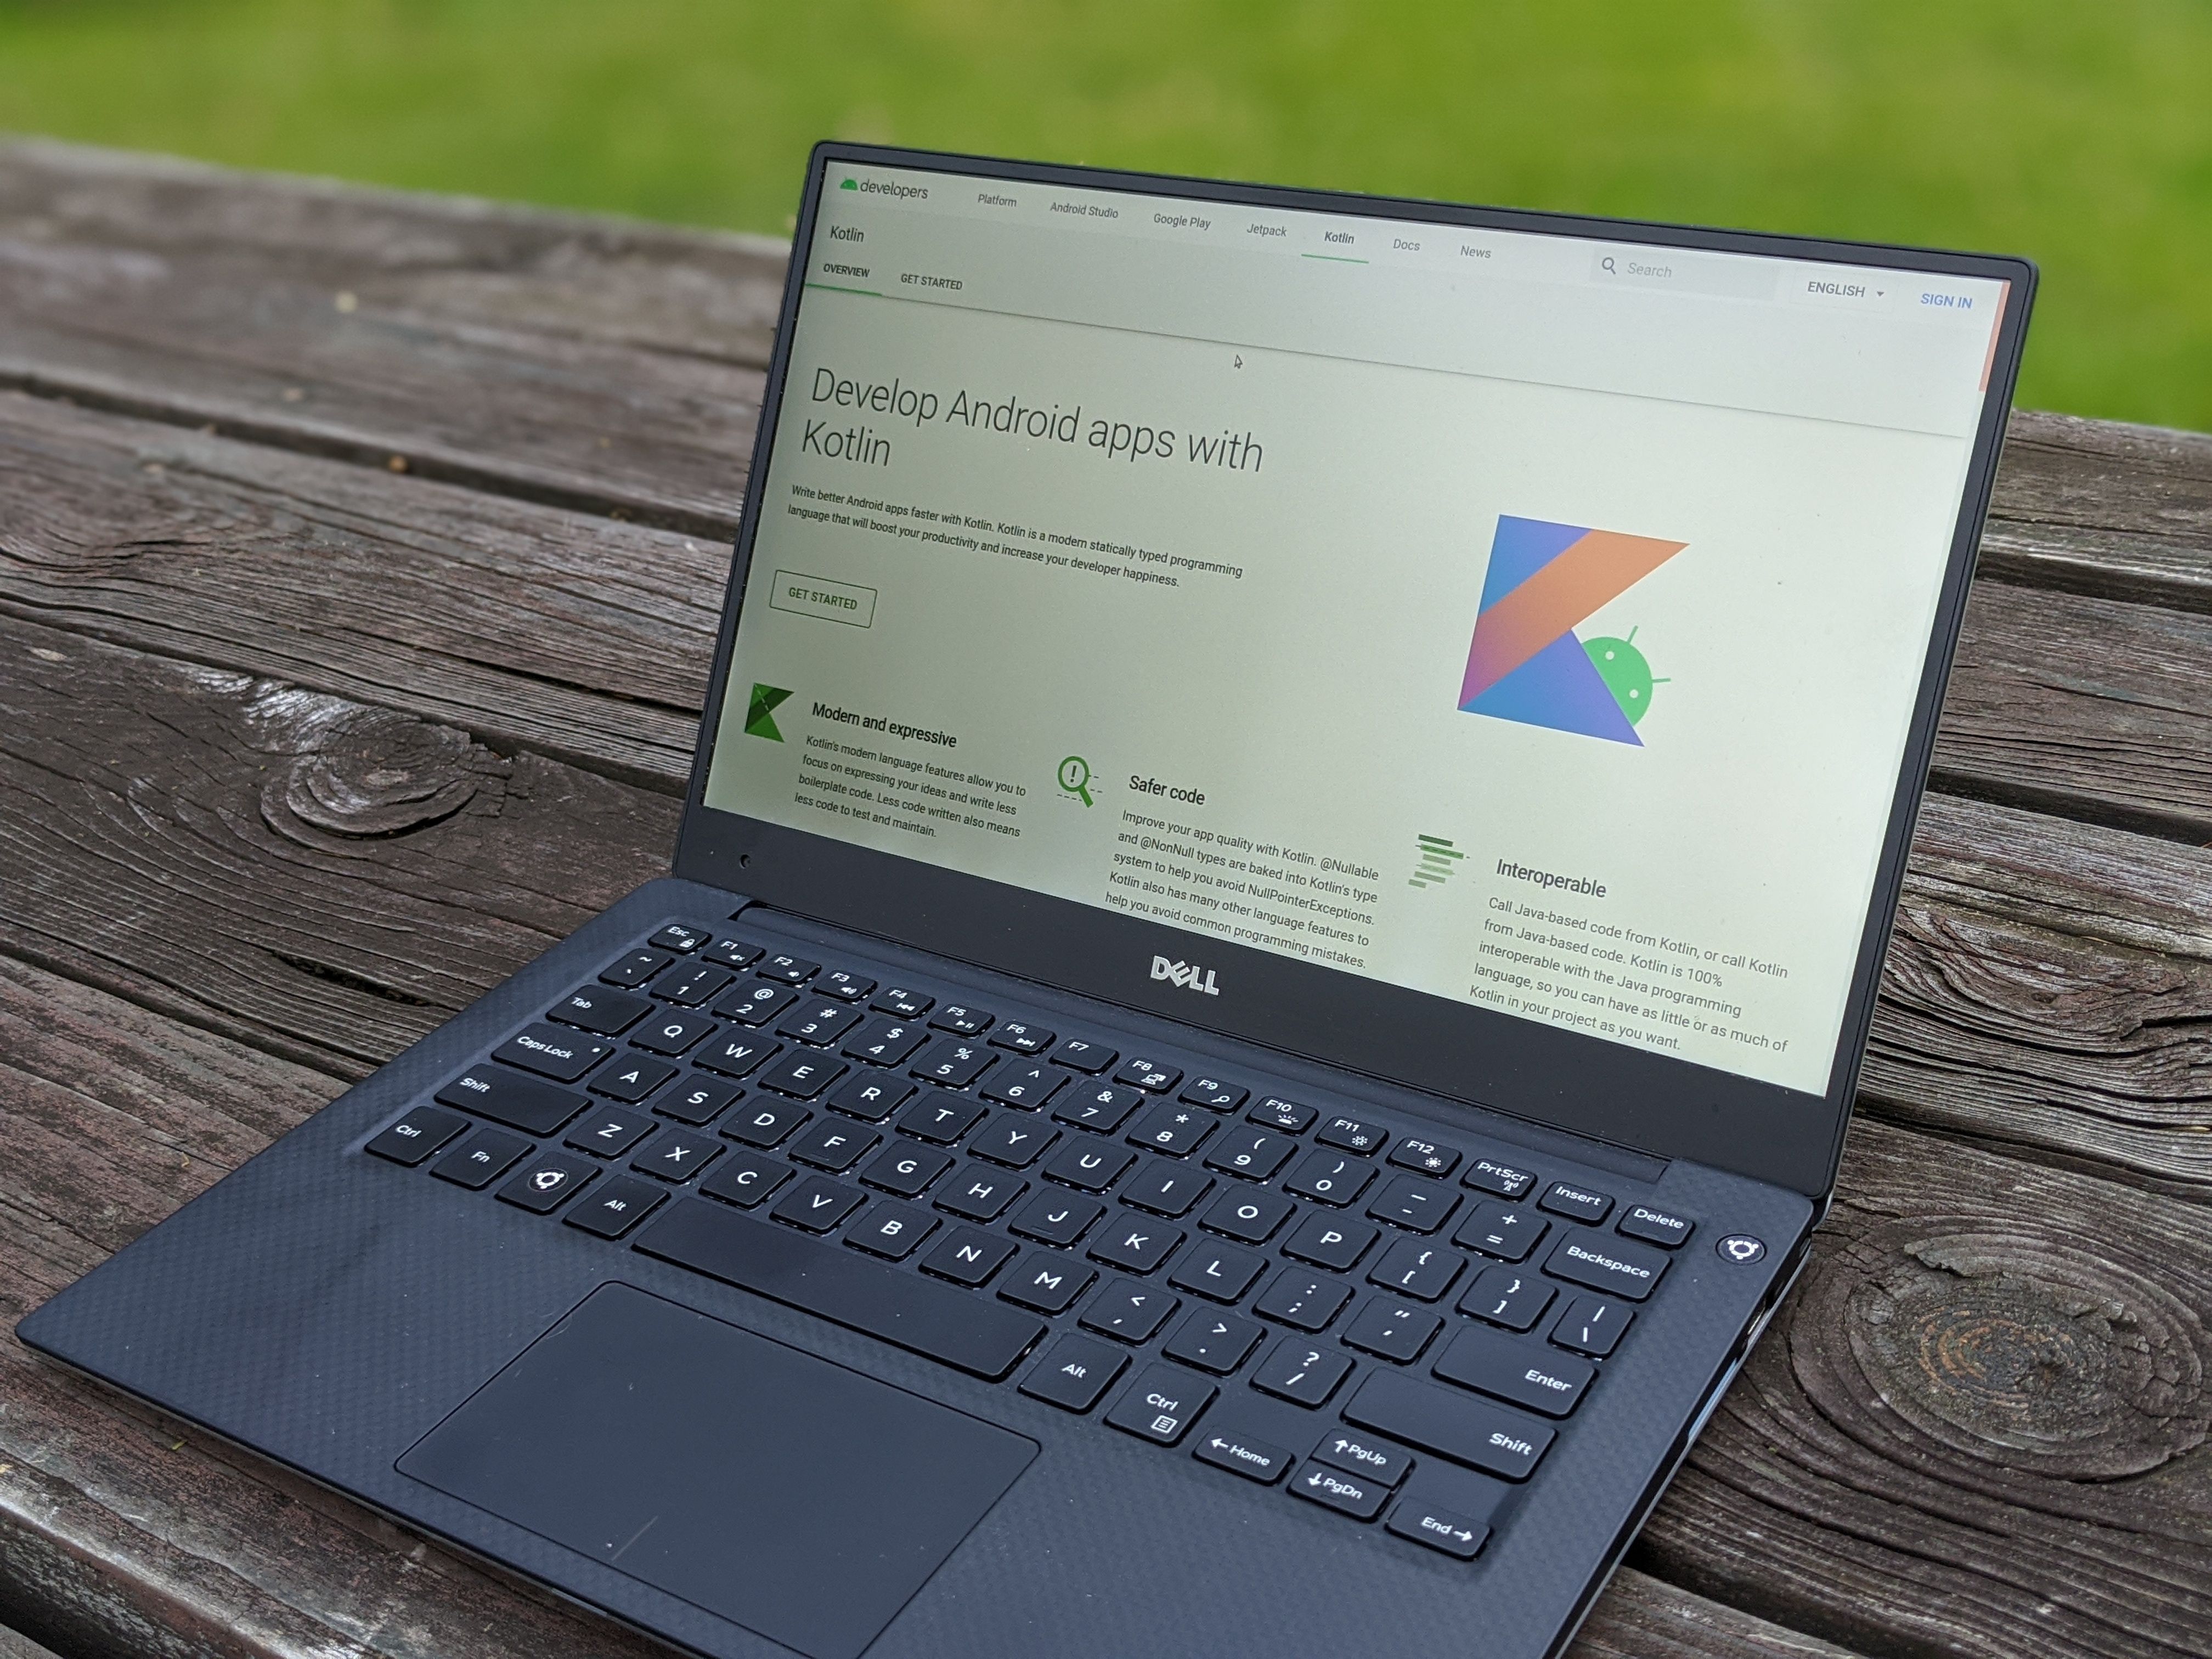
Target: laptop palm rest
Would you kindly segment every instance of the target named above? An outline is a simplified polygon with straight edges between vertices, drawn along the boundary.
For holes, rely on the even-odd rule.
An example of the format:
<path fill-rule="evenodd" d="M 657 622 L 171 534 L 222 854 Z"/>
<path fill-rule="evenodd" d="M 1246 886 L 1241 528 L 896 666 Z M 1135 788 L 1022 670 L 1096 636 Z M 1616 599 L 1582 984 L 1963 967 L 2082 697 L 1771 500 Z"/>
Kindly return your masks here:
<path fill-rule="evenodd" d="M 622 1284 L 598 1289 L 398 1460 L 400 1472 L 816 1659 L 853 1659 L 873 1640 L 1036 1455 L 1036 1443 L 920 1396 Z"/>

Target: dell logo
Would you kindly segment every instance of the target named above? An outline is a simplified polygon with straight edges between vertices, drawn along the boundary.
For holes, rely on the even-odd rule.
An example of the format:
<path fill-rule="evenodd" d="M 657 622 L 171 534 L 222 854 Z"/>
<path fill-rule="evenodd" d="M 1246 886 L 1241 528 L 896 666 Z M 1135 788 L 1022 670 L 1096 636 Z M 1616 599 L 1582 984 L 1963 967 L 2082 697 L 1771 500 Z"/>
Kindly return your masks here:
<path fill-rule="evenodd" d="M 1213 971 L 1156 955 L 1152 961 L 1151 976 L 1152 980 L 1170 981 L 1178 987 L 1209 995 L 1218 995 Z"/>

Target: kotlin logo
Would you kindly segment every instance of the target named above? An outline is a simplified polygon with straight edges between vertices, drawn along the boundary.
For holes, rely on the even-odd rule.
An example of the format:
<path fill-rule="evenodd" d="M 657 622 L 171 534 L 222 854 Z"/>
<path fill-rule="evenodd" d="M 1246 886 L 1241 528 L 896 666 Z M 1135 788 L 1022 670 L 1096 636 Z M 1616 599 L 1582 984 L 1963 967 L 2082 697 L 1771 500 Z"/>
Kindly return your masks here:
<path fill-rule="evenodd" d="M 1573 629 L 1682 550 L 1686 544 L 1501 514 L 1498 525 L 1457 707 L 1463 711 L 1641 746 L 1633 727 L 1648 708 L 1653 681 L 1641 653 L 1626 640 L 1580 641 Z"/>

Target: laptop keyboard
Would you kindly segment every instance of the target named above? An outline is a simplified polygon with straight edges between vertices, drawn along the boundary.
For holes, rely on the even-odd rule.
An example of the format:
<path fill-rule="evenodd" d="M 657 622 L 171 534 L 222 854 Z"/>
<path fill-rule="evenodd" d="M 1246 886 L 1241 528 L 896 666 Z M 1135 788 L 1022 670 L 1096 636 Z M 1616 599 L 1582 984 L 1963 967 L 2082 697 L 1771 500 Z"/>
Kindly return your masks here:
<path fill-rule="evenodd" d="M 1694 1221 L 1577 1179 L 1547 1178 L 1534 1160 L 1270 1091 L 1259 1078 L 1218 1075 L 1100 1029 L 1073 1032 L 674 922 L 629 950 L 367 1143 L 368 1153 L 852 1328 L 1133 1436 L 1464 1560 L 1480 1553 L 1494 1522 L 1396 1495 L 1419 1458 L 1438 1458 L 1507 1486 L 1529 1480 L 1658 1288 Z M 1246 1389 L 1299 1408 L 1311 1421 L 1290 1446 L 1242 1431 L 1234 1401 Z"/>

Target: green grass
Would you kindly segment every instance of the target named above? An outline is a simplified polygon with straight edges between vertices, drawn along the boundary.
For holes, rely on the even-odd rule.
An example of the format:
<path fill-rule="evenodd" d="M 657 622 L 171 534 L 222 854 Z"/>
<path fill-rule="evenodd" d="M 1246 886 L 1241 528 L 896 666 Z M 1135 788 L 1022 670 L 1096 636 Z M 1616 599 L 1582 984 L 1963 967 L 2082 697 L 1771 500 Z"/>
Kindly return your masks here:
<path fill-rule="evenodd" d="M 806 145 L 826 134 L 1304 184 L 2027 252 L 2046 273 L 2021 401 L 2069 411 L 2212 429 L 2212 6 L 2201 0 L 1553 0 L 1546 4 L 1115 0 L 1115 3 L 704 0 L 0 0 L 0 127 L 264 167 L 775 232 L 786 228 Z"/>

